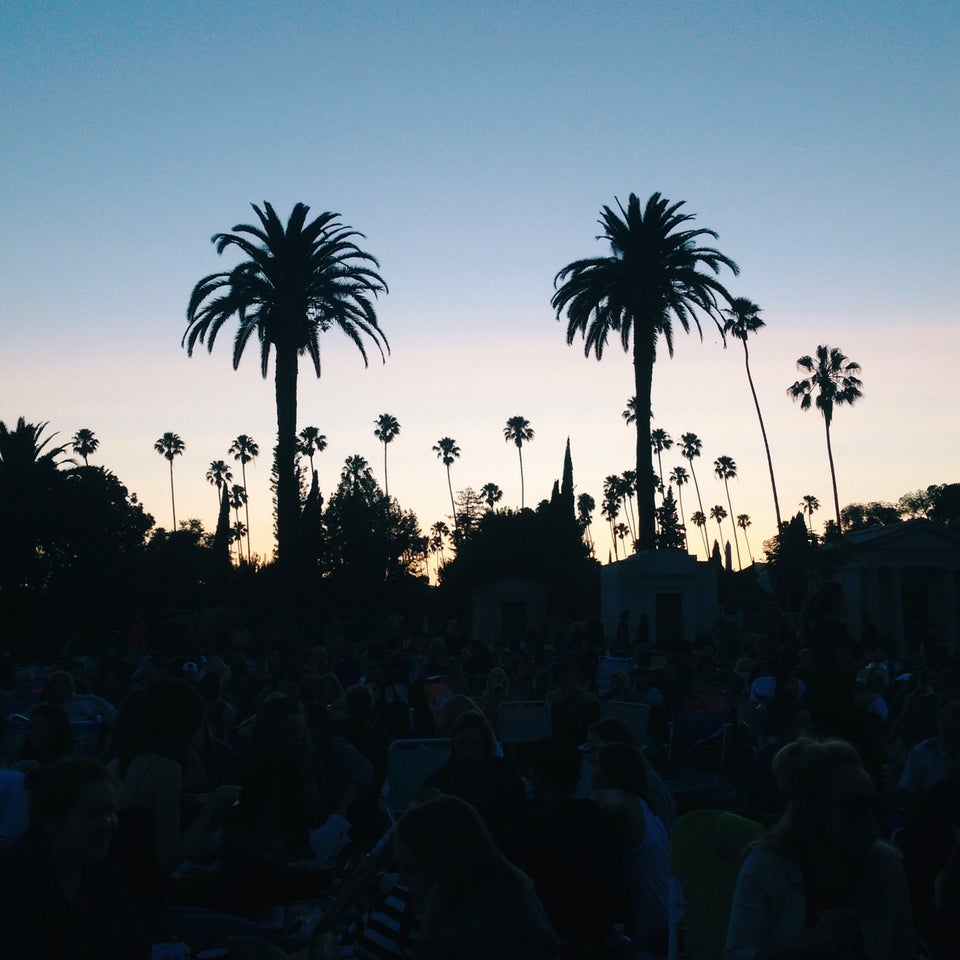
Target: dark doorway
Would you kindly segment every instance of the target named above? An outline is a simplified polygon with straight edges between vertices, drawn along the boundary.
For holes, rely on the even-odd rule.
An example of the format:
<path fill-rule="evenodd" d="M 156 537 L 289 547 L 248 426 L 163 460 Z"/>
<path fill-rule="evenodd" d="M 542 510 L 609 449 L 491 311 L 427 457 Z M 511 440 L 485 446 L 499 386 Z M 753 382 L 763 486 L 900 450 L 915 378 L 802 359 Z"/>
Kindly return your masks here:
<path fill-rule="evenodd" d="M 682 626 L 682 595 L 677 592 L 656 594 L 656 643 L 662 649 L 669 649 L 679 644 L 683 637 Z"/>

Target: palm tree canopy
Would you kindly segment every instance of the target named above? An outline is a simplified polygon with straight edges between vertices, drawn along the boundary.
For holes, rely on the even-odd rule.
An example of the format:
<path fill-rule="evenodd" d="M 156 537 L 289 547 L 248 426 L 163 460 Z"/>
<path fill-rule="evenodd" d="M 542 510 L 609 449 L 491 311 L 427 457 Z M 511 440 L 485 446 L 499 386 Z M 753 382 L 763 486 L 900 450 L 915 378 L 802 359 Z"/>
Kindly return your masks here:
<path fill-rule="evenodd" d="M 71 442 L 72 450 L 86 462 L 88 457 L 97 451 L 100 445 L 92 430 L 88 428 L 80 428 L 73 437 Z"/>
<path fill-rule="evenodd" d="M 298 433 L 298 449 L 300 453 L 309 457 L 315 452 L 323 452 L 327 447 L 328 442 L 326 435 L 320 433 L 318 428 L 314 426 L 306 426 Z"/>
<path fill-rule="evenodd" d="M 233 476 L 228 464 L 223 460 L 214 460 L 210 465 L 206 474 L 206 478 L 208 482 L 220 488 L 223 484 L 232 481 Z"/>
<path fill-rule="evenodd" d="M 728 516 L 726 509 L 721 505 L 716 505 L 710 508 L 710 518 L 717 520 L 718 523 Z"/>
<path fill-rule="evenodd" d="M 524 442 L 532 441 L 535 435 L 533 429 L 527 419 L 518 415 L 509 418 L 503 430 L 504 437 L 506 442 L 513 442 L 519 449 Z"/>
<path fill-rule="evenodd" d="M 460 455 L 460 449 L 452 438 L 446 437 L 442 437 L 432 448 L 433 450 L 442 461 L 444 465 L 450 466 Z"/>
<path fill-rule="evenodd" d="M 187 309 L 188 326 L 182 341 L 190 356 L 199 341 L 211 351 L 222 324 L 234 316 L 240 321 L 234 340 L 233 365 L 236 370 L 252 333 L 260 340 L 262 375 L 266 378 L 271 347 L 279 350 L 292 347 L 310 356 L 318 379 L 321 374 L 319 334 L 336 325 L 354 342 L 367 366 L 368 360 L 364 338 L 370 338 L 384 359 L 390 347 L 377 322 L 374 300 L 388 289 L 378 272 L 379 262 L 353 242 L 364 235 L 340 223 L 337 213 L 325 212 L 307 224 L 308 205 L 296 203 L 285 227 L 270 204 L 265 202 L 262 207 L 251 205 L 261 225 L 239 224 L 229 233 L 220 233 L 211 238 L 219 254 L 234 245 L 248 258 L 229 271 L 212 274 L 200 280 L 193 289 Z"/>
<path fill-rule="evenodd" d="M 735 461 L 729 456 L 723 455 L 714 460 L 714 472 L 717 477 L 724 480 L 737 478 L 737 467 Z"/>
<path fill-rule="evenodd" d="M 170 432 L 165 432 L 154 444 L 154 450 L 172 463 L 175 456 L 182 455 L 185 449 L 185 443 L 176 433 Z"/>
<path fill-rule="evenodd" d="M 724 320 L 724 331 L 745 342 L 751 334 L 765 326 L 764 321 L 758 316 L 762 312 L 760 307 L 749 299 L 742 297 L 737 297 L 732 300 L 729 307 L 723 310 Z"/>
<path fill-rule="evenodd" d="M 664 451 L 672 448 L 674 442 L 670 435 L 662 428 L 658 428 L 650 432 L 652 450 L 658 454 Z"/>
<path fill-rule="evenodd" d="M 259 455 L 259 446 L 252 438 L 247 435 L 241 434 L 232 443 L 228 452 L 237 461 L 244 465 L 250 462 Z"/>
<path fill-rule="evenodd" d="M 582 492 L 577 497 L 576 506 L 577 504 L 577 515 L 579 520 L 586 526 L 590 523 L 591 516 L 596 507 L 595 499 L 588 492 Z"/>
<path fill-rule="evenodd" d="M 603 230 L 598 239 L 610 241 L 611 255 L 575 261 L 558 272 L 553 285 L 560 284 L 551 301 L 558 318 L 565 309 L 568 317 L 567 343 L 571 345 L 578 334 L 585 336 L 584 355 L 594 352 L 599 360 L 611 331 L 619 333 L 623 349 L 629 352 L 635 325 L 644 327 L 635 331 L 653 350 L 658 336 L 662 334 L 672 357 L 673 351 L 673 317 L 689 332 L 691 319 L 702 336 L 697 309 L 712 317 L 722 333 L 722 327 L 717 318 L 718 298 L 731 299 L 723 285 L 714 277 L 697 269 L 702 265 L 717 274 L 723 265 L 738 274 L 737 264 L 714 248 L 697 246 L 700 236 L 718 237 L 710 229 L 681 229 L 694 215 L 678 212 L 685 202 L 672 203 L 655 192 L 644 207 L 632 192 L 625 209 L 617 199 L 618 212 L 604 205 L 599 222 Z"/>
<path fill-rule="evenodd" d="M 480 491 L 482 499 L 486 502 L 489 508 L 493 511 L 495 504 L 502 500 L 503 494 L 501 488 L 496 484 L 492 482 L 488 482 L 482 486 Z"/>
<path fill-rule="evenodd" d="M 58 433 L 53 433 L 41 440 L 41 436 L 48 425 L 48 421 L 37 424 L 27 423 L 24 417 L 19 417 L 16 426 L 13 430 L 9 430 L 4 422 L 0 420 L 0 470 L 11 474 L 18 470 L 28 470 L 34 465 L 54 469 L 63 464 L 74 464 L 73 460 L 63 456 L 66 451 L 66 445 L 61 445 L 44 450 Z"/>
<path fill-rule="evenodd" d="M 637 398 L 634 396 L 627 399 L 625 408 L 621 414 L 627 425 L 632 425 L 636 423 L 637 417 Z"/>
<path fill-rule="evenodd" d="M 752 522 L 750 517 L 746 514 L 737 515 L 736 520 L 737 525 L 742 529 L 746 530 L 750 526 Z"/>
<path fill-rule="evenodd" d="M 696 511 L 691 514 L 691 522 L 698 526 L 703 526 L 706 524 L 707 518 L 705 514 L 701 511 Z"/>
<path fill-rule="evenodd" d="M 668 479 L 679 487 L 681 487 L 689 482 L 689 475 L 686 469 L 681 466 L 676 466 L 671 471 Z"/>
<path fill-rule="evenodd" d="M 808 355 L 798 359 L 797 368 L 810 374 L 808 378 L 799 380 L 790 386 L 787 391 L 791 398 L 801 402 L 801 409 L 808 410 L 813 403 L 820 410 L 828 425 L 832 422 L 833 411 L 835 406 L 853 403 L 862 397 L 862 381 L 856 376 L 861 370 L 860 364 L 849 360 L 838 348 L 832 348 L 827 345 L 819 345 L 814 358 Z"/>
<path fill-rule="evenodd" d="M 376 425 L 374 432 L 375 437 L 383 443 L 388 444 L 397 436 L 400 431 L 400 426 L 398 420 L 392 415 L 387 413 L 383 413 L 374 421 Z"/>
<path fill-rule="evenodd" d="M 688 432 L 681 435 L 681 454 L 684 459 L 691 461 L 696 458 L 700 457 L 702 448 L 702 440 L 694 433 Z"/>

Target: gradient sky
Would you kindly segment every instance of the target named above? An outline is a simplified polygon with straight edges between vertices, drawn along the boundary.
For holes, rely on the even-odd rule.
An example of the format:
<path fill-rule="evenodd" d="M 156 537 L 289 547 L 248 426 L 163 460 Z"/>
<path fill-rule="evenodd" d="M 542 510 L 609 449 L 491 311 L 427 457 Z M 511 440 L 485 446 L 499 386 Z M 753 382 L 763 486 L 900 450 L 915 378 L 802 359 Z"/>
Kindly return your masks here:
<path fill-rule="evenodd" d="M 48 421 L 62 443 L 86 426 L 102 441 L 94 461 L 112 469 L 163 526 L 171 525 L 167 465 L 151 448 L 163 431 L 177 431 L 187 448 L 175 464 L 178 516 L 215 524 L 216 497 L 203 475 L 239 432 L 254 436 L 264 455 L 248 470 L 254 550 L 272 550 L 268 462 L 276 431 L 272 382 L 261 380 L 255 343 L 235 373 L 226 328 L 213 353 L 188 357 L 180 345 L 188 293 L 199 278 L 236 262 L 217 255 L 208 238 L 252 218 L 248 203 L 270 200 L 284 218 L 297 200 L 362 230 L 390 288 L 378 311 L 393 353 L 365 369 L 355 346 L 334 330 L 324 336 L 322 379 L 301 364 L 298 425 L 316 424 L 330 439 L 318 462 L 322 490 L 332 489 L 346 455 L 362 453 L 382 480 L 382 449 L 372 434 L 376 415 L 390 411 L 402 426 L 390 449 L 390 491 L 427 526 L 449 514 L 445 472 L 430 447 L 443 435 L 455 438 L 463 452 L 453 469 L 454 488 L 497 482 L 508 506 L 520 504 L 516 449 L 501 437 L 506 418 L 523 414 L 537 431 L 525 454 L 528 505 L 548 495 L 571 438 L 576 487 L 600 500 L 603 476 L 633 467 L 633 435 L 619 416 L 634 387 L 629 357 L 611 345 L 601 363 L 569 346 L 549 304 L 555 272 L 573 259 L 608 253 L 595 239 L 600 208 L 632 193 L 682 200 L 742 271 L 727 287 L 760 303 L 767 327 L 750 342 L 754 376 L 767 421 L 784 514 L 810 492 L 821 500 L 820 525 L 830 514 L 830 484 L 821 418 L 786 397 L 798 357 L 827 342 L 863 365 L 864 399 L 836 413 L 833 435 L 841 502 L 895 499 L 918 486 L 960 480 L 960 338 L 956 228 L 960 213 L 960 13 L 954 3 L 739 2 L 421 3 L 80 3 L 7 0 L 0 12 L 0 203 L 0 421 Z M 740 468 L 731 490 L 735 513 L 749 513 L 754 555 L 776 526 L 761 440 L 736 341 L 725 351 L 710 320 L 702 339 L 677 332 L 674 359 L 661 348 L 653 382 L 654 427 L 700 434 L 704 456 L 696 462 L 705 508 L 725 501 L 711 461 L 726 453 Z M 609 542 L 598 515 L 594 527 L 602 560 Z"/>

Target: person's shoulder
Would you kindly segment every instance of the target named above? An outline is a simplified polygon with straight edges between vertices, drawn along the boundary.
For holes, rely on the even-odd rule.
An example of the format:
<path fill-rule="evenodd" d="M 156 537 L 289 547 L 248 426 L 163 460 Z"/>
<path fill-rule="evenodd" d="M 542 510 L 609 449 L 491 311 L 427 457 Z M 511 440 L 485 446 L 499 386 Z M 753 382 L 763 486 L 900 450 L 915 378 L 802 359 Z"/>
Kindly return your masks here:
<path fill-rule="evenodd" d="M 741 870 L 742 875 L 752 877 L 769 886 L 779 881 L 786 881 L 790 883 L 802 882 L 802 873 L 798 864 L 791 859 L 776 851 L 765 848 L 759 845 L 755 845 L 744 858 Z"/>

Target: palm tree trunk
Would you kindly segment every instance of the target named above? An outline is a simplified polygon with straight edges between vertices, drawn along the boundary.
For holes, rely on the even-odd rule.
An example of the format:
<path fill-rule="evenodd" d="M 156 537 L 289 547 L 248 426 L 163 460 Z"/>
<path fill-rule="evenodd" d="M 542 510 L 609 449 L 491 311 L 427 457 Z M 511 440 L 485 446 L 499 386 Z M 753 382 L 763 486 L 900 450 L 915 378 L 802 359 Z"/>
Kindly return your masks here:
<path fill-rule="evenodd" d="M 693 466 L 693 459 L 689 459 L 691 475 L 694 482 L 697 495 L 699 510 L 702 515 L 704 513 L 702 501 L 698 483 Z M 700 527 L 705 547 L 705 556 L 709 561 L 710 553 L 706 529 L 706 524 Z"/>
<path fill-rule="evenodd" d="M 782 523 L 771 453 L 758 399 L 750 371 L 747 342 L 743 339 L 746 371 L 760 426 L 766 454 L 775 508 L 776 519 L 778 532 L 782 529 Z"/>
<path fill-rule="evenodd" d="M 388 483 L 387 460 L 387 444 L 384 440 L 384 477 L 385 483 L 384 488 L 386 500 L 389 502 L 389 488 Z"/>
<path fill-rule="evenodd" d="M 739 550 L 739 546 L 736 529 L 735 515 L 733 511 L 729 491 L 728 479 L 724 478 L 725 487 L 728 500 L 728 507 L 730 512 L 730 516 L 734 534 L 734 538 L 738 564 L 738 569 L 742 572 L 742 564 Z"/>
<path fill-rule="evenodd" d="M 832 451 L 829 420 L 824 417 L 828 458 L 831 474 L 833 496 L 835 505 L 837 528 L 838 535 L 842 531 L 841 522 L 841 516 L 834 463 Z"/>
<path fill-rule="evenodd" d="M 633 358 L 635 381 L 637 441 L 636 445 L 637 499 L 638 506 L 636 552 L 656 548 L 655 523 L 655 490 L 651 482 L 652 466 L 652 454 L 650 434 L 650 420 L 652 381 L 655 352 L 654 339 L 642 335 L 640 325 L 634 324 Z"/>
<path fill-rule="evenodd" d="M 284 571 L 289 570 L 297 553 L 298 525 L 300 506 L 295 470 L 298 362 L 295 346 L 277 345 L 276 358 L 275 387 L 278 432 L 277 439 L 277 565 Z"/>
<path fill-rule="evenodd" d="M 524 509 L 525 503 L 525 498 L 524 475 L 522 457 L 522 446 L 517 444 L 520 470 L 521 488 L 521 509 Z"/>
<path fill-rule="evenodd" d="M 169 461 L 170 480 L 171 492 L 172 513 L 173 521 L 173 531 L 176 532 L 177 526 L 175 508 L 174 483 L 173 470 L 173 458 L 170 456 Z"/>
<path fill-rule="evenodd" d="M 452 484 L 450 470 L 450 464 L 447 464 L 446 467 L 448 479 L 448 486 L 451 502 L 452 513 L 456 530 L 458 528 L 458 519 L 456 513 L 455 503 L 452 488 Z"/>
<path fill-rule="evenodd" d="M 249 509 L 249 497 L 245 473 L 245 464 L 241 459 L 241 465 L 245 499 L 245 515 L 247 531 L 246 530 L 247 548 L 247 555 L 248 565 L 251 561 L 250 534 Z M 238 547 L 242 556 L 242 542 Z"/>
<path fill-rule="evenodd" d="M 684 546 L 685 552 L 689 550 L 687 538 L 687 531 L 682 500 L 682 485 L 678 483 L 678 498 L 680 513 L 681 525 L 682 525 L 684 541 Z"/>

